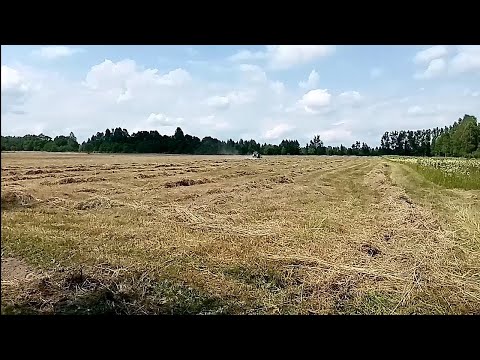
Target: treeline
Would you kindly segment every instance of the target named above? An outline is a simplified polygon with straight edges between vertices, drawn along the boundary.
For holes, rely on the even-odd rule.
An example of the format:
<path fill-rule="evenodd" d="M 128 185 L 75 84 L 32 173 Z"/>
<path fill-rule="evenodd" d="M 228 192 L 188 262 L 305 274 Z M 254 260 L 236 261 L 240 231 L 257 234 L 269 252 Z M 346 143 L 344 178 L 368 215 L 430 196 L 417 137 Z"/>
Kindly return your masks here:
<path fill-rule="evenodd" d="M 113 153 L 155 153 L 178 154 L 231 154 L 246 155 L 255 152 L 265 155 L 346 155 L 367 156 L 390 155 L 419 156 L 447 156 L 480 157 L 480 126 L 474 116 L 465 115 L 450 127 L 410 131 L 397 131 L 387 132 L 381 137 L 380 147 L 371 148 L 368 144 L 357 141 L 349 147 L 341 146 L 326 146 L 318 135 L 303 146 L 296 140 L 284 139 L 278 145 L 259 143 L 252 139 L 235 141 L 231 139 L 224 141 L 208 136 L 202 139 L 185 133 L 178 127 L 173 135 L 162 135 L 155 130 L 151 131 L 141 131 L 131 134 L 124 128 L 107 129 L 103 132 L 98 132 L 80 145 L 72 132 L 69 136 L 58 136 L 53 139 L 42 134 L 38 135 L 27 135 L 23 137 L 1 136 L 1 151 L 71 151 Z"/>
<path fill-rule="evenodd" d="M 382 136 L 380 150 L 381 154 L 412 156 L 441 156 L 464 157 L 480 157 L 480 125 L 474 116 L 466 115 L 462 118 L 459 118 L 454 124 L 448 127 L 423 130 L 409 131 L 399 131 L 387 132 Z"/>
<path fill-rule="evenodd" d="M 209 137 L 200 138 L 183 133 L 182 129 L 178 127 L 173 136 L 162 135 L 155 131 L 140 131 L 130 135 L 126 129 L 117 128 L 112 130 L 108 129 L 104 132 L 98 132 L 81 145 L 80 151 L 87 152 L 130 153 L 158 153 L 181 154 L 231 154 L 246 155 L 255 152 L 266 155 L 378 155 L 379 148 L 372 149 L 365 143 L 356 142 L 349 148 L 342 146 L 338 147 L 324 146 L 319 136 L 315 136 L 305 147 L 301 147 L 300 143 L 296 140 L 283 139 L 278 145 L 258 143 L 254 140 L 243 140 L 235 141 L 231 139 L 224 141 Z"/>
<path fill-rule="evenodd" d="M 38 135 L 26 135 L 22 137 L 12 136 L 1 136 L 1 151 L 36 151 L 59 152 L 78 152 L 80 147 L 74 134 L 71 132 L 69 136 L 58 136 L 53 139 L 50 137 L 42 134 Z"/>

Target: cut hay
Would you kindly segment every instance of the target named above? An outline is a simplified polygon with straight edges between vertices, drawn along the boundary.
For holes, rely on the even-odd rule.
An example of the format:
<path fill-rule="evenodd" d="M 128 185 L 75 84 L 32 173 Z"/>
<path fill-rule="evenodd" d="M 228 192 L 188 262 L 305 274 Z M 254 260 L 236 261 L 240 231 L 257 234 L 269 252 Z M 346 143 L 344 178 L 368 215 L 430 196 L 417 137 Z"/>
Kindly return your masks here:
<path fill-rule="evenodd" d="M 141 173 L 139 174 L 133 178 L 137 179 L 141 179 L 152 178 L 158 176 L 155 174 L 145 174 Z"/>
<path fill-rule="evenodd" d="M 167 188 L 170 188 L 182 186 L 190 186 L 203 184 L 212 183 L 214 182 L 213 179 L 203 178 L 205 179 L 182 179 L 178 181 L 172 182 L 168 182 L 163 185 Z"/>
<path fill-rule="evenodd" d="M 1 204 L 2 210 L 5 209 L 12 208 L 18 206 L 28 207 L 34 204 L 37 200 L 31 195 L 27 193 L 22 191 L 10 190 L 1 190 Z"/>
<path fill-rule="evenodd" d="M 64 178 L 57 181 L 56 183 L 59 184 L 68 184 L 75 183 L 86 182 L 86 180 L 81 178 L 77 178 L 67 177 L 69 178 Z"/>
<path fill-rule="evenodd" d="M 91 176 L 92 177 L 84 178 L 80 178 L 68 177 L 64 178 L 54 181 L 44 181 L 39 184 L 43 185 L 49 185 L 47 186 L 58 185 L 73 184 L 77 183 L 94 182 L 106 181 L 106 178 L 101 177 Z"/>
<path fill-rule="evenodd" d="M 280 176 L 274 177 L 269 180 L 274 183 L 278 183 L 282 184 L 293 183 L 294 181 L 290 178 L 286 176 L 282 175 Z"/>
<path fill-rule="evenodd" d="M 219 156 L 96 154 L 87 158 L 82 154 L 66 158 L 59 154 L 2 154 L 3 165 L 20 165 L 16 171 L 23 176 L 27 170 L 88 166 L 90 173 L 62 173 L 50 181 L 71 178 L 65 185 L 43 186 L 31 176 L 14 188 L 8 174 L 2 173 L 2 188 L 20 190 L 47 200 L 39 201 L 33 208 L 2 212 L 2 252 L 9 256 L 17 256 L 48 271 L 61 267 L 65 270 L 32 287 L 18 288 L 2 282 L 2 308 L 48 313 L 207 313 L 212 296 L 235 305 L 237 314 L 457 314 L 480 313 L 480 248 L 480 206 L 477 192 L 444 190 L 439 187 L 431 187 L 413 175 L 413 170 L 400 164 L 383 165 L 386 161 L 379 157 L 267 156 L 259 161 L 245 161 L 242 155 L 225 159 Z M 122 267 L 122 280 L 111 271 L 98 273 L 88 266 Z M 94 170 L 98 180 L 107 177 L 107 182 L 88 182 Z M 165 286 L 163 280 L 178 281 L 182 287 Z M 133 179 L 140 174 L 156 174 L 157 178 Z M 187 171 L 196 167 L 200 173 L 174 174 L 180 170 Z M 198 289 L 203 298 L 190 289 Z M 71 272 L 83 266 L 83 271 Z"/>
<path fill-rule="evenodd" d="M 76 210 L 85 210 L 96 209 L 100 208 L 107 209 L 112 208 L 112 207 L 117 205 L 116 203 L 111 201 L 110 199 L 102 197 L 95 197 L 89 199 L 85 201 L 78 202 L 74 207 Z"/>
<path fill-rule="evenodd" d="M 35 169 L 33 170 L 29 170 L 24 174 L 29 175 L 44 174 L 45 172 L 44 170 L 40 169 Z"/>
<path fill-rule="evenodd" d="M 83 188 L 76 190 L 76 192 L 93 193 L 99 192 L 98 191 L 98 189 L 92 188 Z"/>

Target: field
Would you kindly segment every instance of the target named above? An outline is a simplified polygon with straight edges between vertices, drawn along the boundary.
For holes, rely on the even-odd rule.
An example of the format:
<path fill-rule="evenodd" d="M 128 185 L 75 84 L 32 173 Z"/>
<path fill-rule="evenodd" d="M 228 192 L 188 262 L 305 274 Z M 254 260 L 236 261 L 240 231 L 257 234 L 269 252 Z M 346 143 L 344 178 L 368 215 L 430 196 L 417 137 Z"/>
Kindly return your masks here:
<path fill-rule="evenodd" d="M 480 190 L 448 188 L 435 183 L 404 162 L 372 157 L 270 156 L 255 160 L 239 156 L 182 156 L 19 153 L 2 153 L 1 187 L 2 205 L 2 313 L 84 314 L 101 313 L 126 314 L 480 314 Z"/>
<path fill-rule="evenodd" d="M 455 188 L 480 190 L 480 159 L 444 158 L 421 158 L 394 156 L 388 159 L 404 163 L 408 165 L 424 176 L 428 180 L 447 188 Z"/>

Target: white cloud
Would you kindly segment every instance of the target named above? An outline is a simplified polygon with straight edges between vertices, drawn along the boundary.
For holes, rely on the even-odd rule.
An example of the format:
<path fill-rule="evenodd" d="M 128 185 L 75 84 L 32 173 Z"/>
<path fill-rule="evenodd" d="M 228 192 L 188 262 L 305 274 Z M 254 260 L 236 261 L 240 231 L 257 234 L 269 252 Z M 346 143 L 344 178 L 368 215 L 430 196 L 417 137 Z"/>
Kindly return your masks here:
<path fill-rule="evenodd" d="M 267 78 L 266 74 L 260 66 L 249 64 L 240 64 L 239 67 L 240 71 L 247 75 L 248 80 L 256 82 L 262 82 L 267 80 Z"/>
<path fill-rule="evenodd" d="M 229 57 L 229 60 L 234 61 L 245 61 L 265 59 L 269 68 L 275 70 L 284 70 L 292 67 L 298 65 L 306 64 L 320 58 L 333 54 L 335 51 L 335 46 L 329 45 L 267 45 L 264 51 L 253 52 L 249 50 L 242 50 Z"/>
<path fill-rule="evenodd" d="M 441 58 L 447 55 L 448 54 L 448 50 L 446 46 L 440 45 L 436 45 L 438 46 L 433 46 L 427 49 L 420 51 L 416 54 L 414 58 L 414 62 L 418 64 L 425 64 L 429 63 L 433 60 Z"/>
<path fill-rule="evenodd" d="M 288 133 L 295 128 L 291 125 L 285 123 L 281 123 L 268 130 L 264 133 L 263 138 L 266 140 L 276 140 L 280 138 Z"/>
<path fill-rule="evenodd" d="M 456 47 L 456 53 L 450 58 L 446 57 L 452 52 L 445 46 L 435 46 L 420 52 L 415 56 L 414 61 L 418 64 L 429 64 L 426 70 L 422 72 L 418 72 L 413 76 L 418 79 L 429 79 L 437 77 L 442 74 L 447 72 L 451 75 L 456 75 L 466 73 L 476 73 L 480 74 L 480 45 L 462 45 Z"/>
<path fill-rule="evenodd" d="M 412 106 L 408 108 L 407 113 L 410 114 L 420 114 L 422 112 L 422 108 L 420 106 L 416 105 L 417 106 Z"/>
<path fill-rule="evenodd" d="M 93 89 L 97 89 L 128 88 L 138 86 L 155 85 L 178 86 L 188 82 L 191 78 L 189 74 L 186 70 L 179 68 L 171 71 L 164 75 L 158 75 L 158 69 L 147 69 L 145 70 L 139 69 L 135 61 L 127 59 L 115 63 L 107 59 L 103 62 L 93 66 L 87 74 L 84 84 Z"/>
<path fill-rule="evenodd" d="M 416 73 L 414 77 L 418 79 L 429 79 L 437 77 L 445 72 L 447 65 L 446 61 L 443 59 L 439 58 L 431 61 L 430 62 L 427 68 L 424 72 L 418 73 Z"/>
<path fill-rule="evenodd" d="M 260 66 L 238 63 L 225 62 L 196 65 L 190 76 L 190 67 L 175 70 L 179 65 L 168 63 L 171 68 L 166 71 L 148 68 L 141 63 L 126 59 L 119 61 L 99 61 L 82 75 L 83 82 L 78 81 L 61 66 L 54 71 L 39 67 L 32 68 L 14 61 L 11 54 L 1 60 L 9 61 L 2 65 L 2 134 L 17 135 L 41 131 L 51 136 L 74 132 L 81 142 L 98 131 L 120 126 L 130 131 L 157 129 L 160 133 L 171 135 L 180 123 L 184 132 L 198 137 L 213 136 L 222 139 L 252 138 L 277 144 L 283 138 L 297 139 L 303 146 L 309 139 L 307 134 L 319 133 L 327 145 L 349 145 L 355 140 L 364 141 L 374 146 L 378 145 L 381 135 L 386 131 L 448 125 L 465 114 L 480 114 L 479 90 L 474 77 L 459 77 L 457 82 L 447 82 L 441 79 L 434 86 L 416 85 L 411 78 L 394 79 L 395 73 L 391 72 L 392 82 L 377 82 L 374 88 L 368 88 L 368 83 L 347 87 L 350 74 L 337 72 L 331 81 L 343 89 L 300 89 L 296 76 L 304 70 L 276 73 L 275 80 L 269 78 L 269 58 L 263 58 Z M 458 51 L 475 51 L 469 48 L 453 48 L 451 58 L 446 57 L 447 70 Z M 304 82 L 313 66 L 307 65 Z M 259 81 L 252 81 L 252 74 L 260 74 Z M 15 103 L 6 95 L 17 94 Z M 472 89 L 467 97 L 463 93 L 464 88 Z M 425 70 L 430 62 L 416 70 Z M 425 91 L 417 91 L 420 86 L 425 86 Z"/>
<path fill-rule="evenodd" d="M 480 46 L 476 45 L 471 45 L 469 46 L 459 46 L 458 48 L 459 52 L 453 58 L 450 63 L 450 69 L 452 73 L 458 73 L 475 72 L 480 73 Z"/>
<path fill-rule="evenodd" d="M 223 96 L 216 95 L 210 97 L 204 102 L 209 106 L 213 108 L 220 109 L 226 109 L 232 105 L 241 105 L 246 104 L 254 100 L 255 93 L 252 91 L 232 91 Z"/>
<path fill-rule="evenodd" d="M 343 128 L 337 128 L 333 129 L 330 129 L 317 132 L 324 143 L 338 143 L 340 142 L 344 144 L 349 144 L 349 143 L 354 141 L 351 131 Z"/>
<path fill-rule="evenodd" d="M 119 95 L 117 99 L 117 103 L 120 103 L 132 99 L 132 97 L 131 93 L 129 89 L 127 89 L 127 90 Z"/>
<path fill-rule="evenodd" d="M 340 99 L 342 103 L 350 103 L 348 104 L 356 103 L 362 100 L 363 98 L 359 92 L 355 91 L 345 91 L 347 92 L 342 92 L 339 96 Z"/>
<path fill-rule="evenodd" d="M 138 96 L 145 96 L 150 97 L 155 96 L 154 93 L 163 94 L 167 91 L 164 87 L 178 87 L 183 85 L 190 81 L 191 77 L 186 70 L 179 68 L 171 71 L 163 75 L 159 74 L 158 69 L 142 69 L 138 67 L 135 61 L 128 59 L 116 62 L 116 63 L 108 59 L 99 64 L 92 66 L 85 78 L 83 85 L 87 88 L 94 91 L 98 91 L 100 96 L 105 97 L 118 104 L 130 102 Z"/>
<path fill-rule="evenodd" d="M 151 125 L 156 127 L 169 126 L 175 126 L 180 124 L 183 122 L 183 118 L 172 118 L 168 117 L 165 115 L 160 113 L 156 114 L 155 113 L 151 113 L 147 119 L 146 122 Z"/>
<path fill-rule="evenodd" d="M 275 81 L 271 83 L 270 86 L 273 91 L 278 94 L 283 94 L 286 90 L 285 85 L 280 81 Z"/>
<path fill-rule="evenodd" d="M 267 56 L 269 59 L 269 65 L 271 68 L 280 70 L 289 68 L 294 66 L 308 63 L 316 59 L 330 55 L 335 52 L 335 47 L 330 45 L 269 45 L 267 48 Z"/>
<path fill-rule="evenodd" d="M 5 65 L 1 65 L 1 89 L 2 93 L 9 90 L 27 91 L 29 87 L 21 73 L 17 70 Z"/>
<path fill-rule="evenodd" d="M 212 114 L 211 115 L 198 117 L 194 120 L 200 124 L 204 126 L 208 127 L 209 130 L 225 130 L 230 128 L 230 124 L 227 122 L 219 118 L 216 115 Z"/>
<path fill-rule="evenodd" d="M 64 46 L 47 46 L 33 51 L 33 55 L 41 57 L 45 59 L 51 60 L 71 56 L 77 53 L 86 51 L 82 48 L 75 48 Z"/>
<path fill-rule="evenodd" d="M 299 102 L 300 105 L 304 107 L 305 111 L 311 113 L 315 113 L 321 108 L 325 107 L 329 105 L 331 101 L 331 95 L 327 89 L 316 89 L 310 91 L 303 95 L 302 99 Z"/>
<path fill-rule="evenodd" d="M 171 86 L 182 85 L 191 80 L 190 74 L 185 70 L 181 68 L 177 68 L 164 75 L 159 77 L 158 81 L 160 84 L 167 85 Z"/>
<path fill-rule="evenodd" d="M 253 60 L 264 59 L 266 56 L 266 52 L 259 51 L 255 52 L 253 52 L 249 50 L 240 50 L 240 51 L 233 55 L 229 57 L 230 62 L 231 61 L 249 61 Z"/>
<path fill-rule="evenodd" d="M 431 105 L 427 107 L 423 106 L 415 105 L 414 106 L 410 106 L 407 110 L 407 114 L 410 116 L 432 116 L 438 114 L 441 109 L 441 105 L 440 107 L 437 105 L 433 106 Z"/>
<path fill-rule="evenodd" d="M 31 89 L 31 86 L 23 74 L 17 69 L 5 65 L 1 65 L 1 115 L 6 114 L 9 112 L 22 112 L 16 107 L 23 104 Z"/>
<path fill-rule="evenodd" d="M 226 96 L 212 96 L 206 100 L 207 105 L 214 108 L 221 109 L 225 109 L 229 107 L 230 105 L 230 101 L 228 97 Z"/>
<path fill-rule="evenodd" d="M 300 87 L 308 90 L 311 89 L 313 89 L 317 87 L 319 82 L 319 76 L 315 69 L 313 70 L 312 70 L 308 77 L 307 81 L 301 81 L 299 84 Z"/>

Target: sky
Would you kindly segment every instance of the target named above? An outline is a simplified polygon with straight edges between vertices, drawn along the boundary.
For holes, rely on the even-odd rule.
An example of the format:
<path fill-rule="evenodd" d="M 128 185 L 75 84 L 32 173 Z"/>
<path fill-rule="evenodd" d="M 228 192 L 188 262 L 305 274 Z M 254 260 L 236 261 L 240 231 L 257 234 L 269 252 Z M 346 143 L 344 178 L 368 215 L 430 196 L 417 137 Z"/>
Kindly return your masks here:
<path fill-rule="evenodd" d="M 178 125 L 186 133 L 200 137 L 211 136 L 224 140 L 254 139 L 262 143 L 278 143 L 283 139 L 297 139 L 303 145 L 318 133 L 326 145 L 350 145 L 357 140 L 377 147 L 384 131 L 421 129 L 449 125 L 465 114 L 480 116 L 480 46 L 433 45 L 337 45 L 174 46 L 170 45 L 146 46 L 135 45 L 129 46 L 27 46 L 1 45 L 1 135 L 47 134 L 52 137 L 73 132 L 81 143 L 96 132 L 115 127 L 126 128 L 130 133 L 142 130 L 157 130 L 162 134 L 172 135 Z"/>

